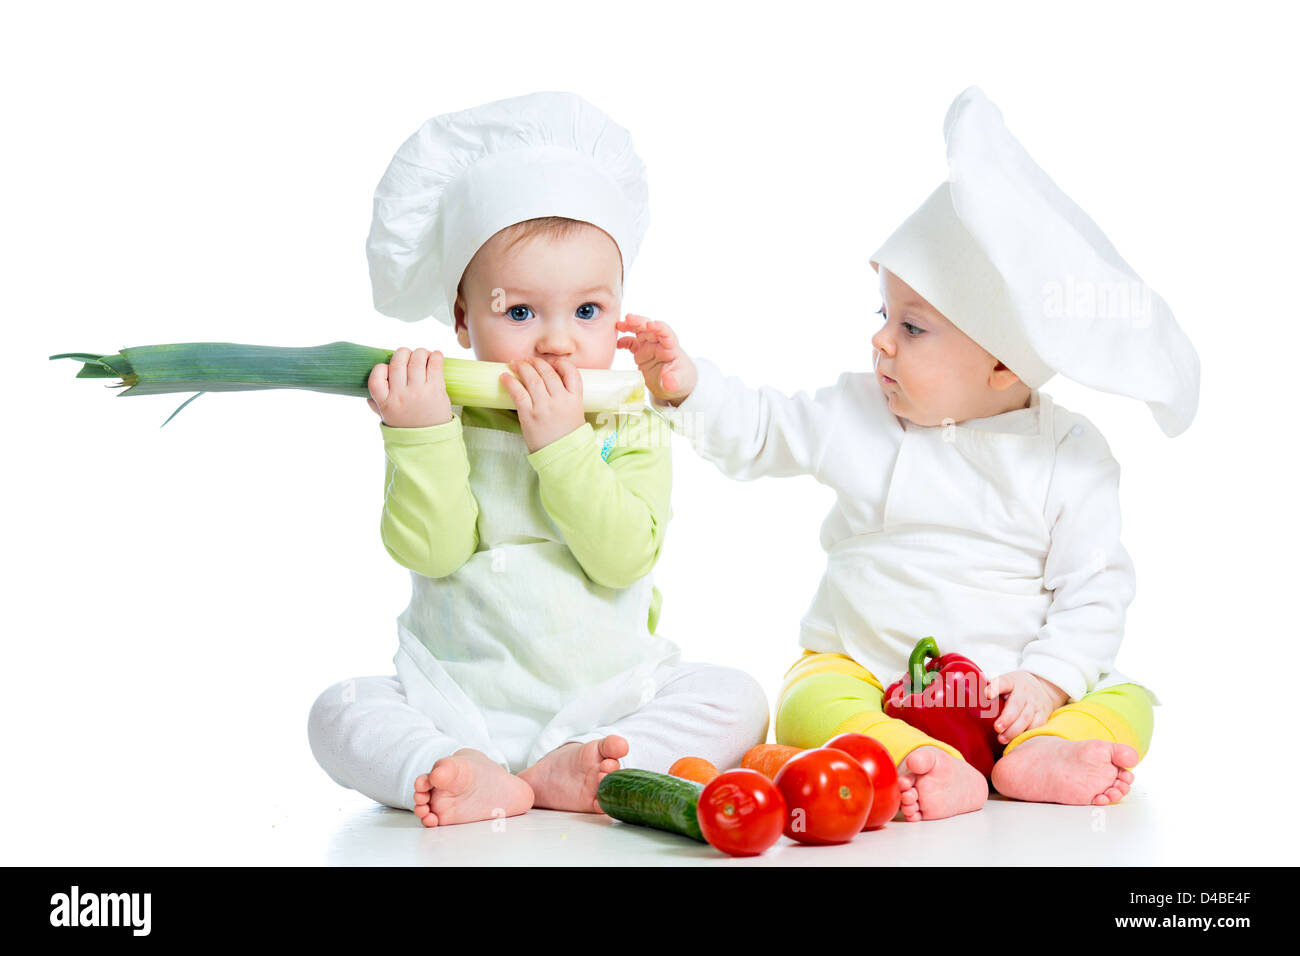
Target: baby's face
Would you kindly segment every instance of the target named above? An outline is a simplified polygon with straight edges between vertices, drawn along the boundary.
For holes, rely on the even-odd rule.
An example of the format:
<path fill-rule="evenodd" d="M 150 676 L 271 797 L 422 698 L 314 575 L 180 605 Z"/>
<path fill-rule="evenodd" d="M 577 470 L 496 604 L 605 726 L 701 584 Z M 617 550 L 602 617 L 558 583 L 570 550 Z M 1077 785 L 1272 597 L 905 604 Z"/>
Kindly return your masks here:
<path fill-rule="evenodd" d="M 986 350 L 979 346 L 897 276 L 880 266 L 879 275 L 885 322 L 872 339 L 875 374 L 893 413 L 923 427 L 994 415 L 1030 404 L 1030 390 L 1015 375 Z"/>
<path fill-rule="evenodd" d="M 603 230 L 584 224 L 562 238 L 541 234 L 511 244 L 504 231 L 496 234 L 479 249 L 464 273 L 456 309 L 460 345 L 473 350 L 478 360 L 507 363 L 516 359 L 541 358 L 553 364 L 562 357 L 579 368 L 610 368 L 615 353 L 622 286 L 622 263 L 617 245 Z"/>

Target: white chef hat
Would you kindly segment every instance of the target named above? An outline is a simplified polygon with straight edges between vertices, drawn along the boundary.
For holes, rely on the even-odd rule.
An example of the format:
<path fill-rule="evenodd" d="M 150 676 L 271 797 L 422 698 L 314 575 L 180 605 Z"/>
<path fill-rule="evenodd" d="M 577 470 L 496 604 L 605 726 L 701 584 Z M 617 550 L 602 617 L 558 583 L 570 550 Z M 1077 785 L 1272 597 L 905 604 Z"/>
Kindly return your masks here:
<path fill-rule="evenodd" d="M 590 223 L 609 233 L 619 248 L 625 271 L 634 259 L 649 222 L 645 171 L 628 132 L 580 97 L 564 92 L 539 92 L 430 118 L 398 149 L 375 192 L 372 224 L 366 245 L 375 307 L 383 314 L 413 322 L 431 315 L 452 326 L 456 294 L 463 272 L 478 249 L 500 229 L 533 218 L 560 216 Z"/>
<path fill-rule="evenodd" d="M 1096 224 L 1041 170 L 1005 126 L 999 110 L 973 85 L 954 99 L 943 124 L 950 175 L 872 256 L 872 266 L 893 272 L 980 346 L 995 356 L 1031 388 L 1038 388 L 1058 372 L 1084 385 L 1146 401 L 1162 430 L 1172 438 L 1190 426 L 1198 405 L 1200 367 L 1197 352 L 1177 324 L 1167 304 L 1144 283 L 1117 252 Z"/>

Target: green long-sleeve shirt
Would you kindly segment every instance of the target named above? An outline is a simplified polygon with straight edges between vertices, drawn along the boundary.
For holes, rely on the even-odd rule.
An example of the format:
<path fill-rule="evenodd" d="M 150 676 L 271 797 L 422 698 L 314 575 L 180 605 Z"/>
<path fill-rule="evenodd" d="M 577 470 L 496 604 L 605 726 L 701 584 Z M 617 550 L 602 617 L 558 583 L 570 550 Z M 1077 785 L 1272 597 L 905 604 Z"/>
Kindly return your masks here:
<path fill-rule="evenodd" d="M 538 474 L 540 501 L 580 566 L 594 583 L 613 588 L 626 588 L 650 572 L 657 561 L 671 515 L 670 501 L 672 473 L 668 426 L 647 410 L 629 416 L 600 413 L 589 413 L 583 426 L 526 457 Z M 478 506 L 469 482 L 471 464 L 461 433 L 462 424 L 522 433 L 516 411 L 466 408 L 445 424 L 421 428 L 394 428 L 381 424 L 386 458 L 385 496 L 380 535 L 389 554 L 402 566 L 430 578 L 451 575 L 479 549 Z M 649 630 L 654 632 L 663 598 L 655 587 L 649 611 Z"/>

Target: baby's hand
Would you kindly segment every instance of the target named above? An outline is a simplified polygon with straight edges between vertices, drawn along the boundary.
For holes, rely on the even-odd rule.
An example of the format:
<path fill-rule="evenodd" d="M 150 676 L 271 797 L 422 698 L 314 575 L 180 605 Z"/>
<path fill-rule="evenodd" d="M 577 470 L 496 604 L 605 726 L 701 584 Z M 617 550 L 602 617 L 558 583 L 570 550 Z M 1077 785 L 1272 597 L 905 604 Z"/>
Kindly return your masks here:
<path fill-rule="evenodd" d="M 531 453 L 571 433 L 585 423 L 581 374 L 572 363 L 564 359 L 557 359 L 555 366 L 541 358 L 515 359 L 508 365 L 513 373 L 501 373 L 501 381 L 514 401 L 526 446 Z"/>
<path fill-rule="evenodd" d="M 636 334 L 618 340 L 617 347 L 630 350 L 650 392 L 660 400 L 676 406 L 688 397 L 698 381 L 696 365 L 681 348 L 675 335 L 666 324 L 630 314 L 616 325 L 617 330 Z"/>
<path fill-rule="evenodd" d="M 985 694 L 990 699 L 1003 695 L 1008 695 L 1002 706 L 1001 712 L 994 726 L 999 733 L 999 741 L 1005 744 L 1020 734 L 1044 724 L 1052 713 L 1068 701 L 1068 694 L 1052 683 L 1032 673 L 1022 670 L 1001 675 L 986 685 Z"/>
<path fill-rule="evenodd" d="M 398 348 L 389 363 L 376 365 L 371 371 L 368 382 L 368 404 L 389 427 L 424 427 L 448 423 L 452 419 L 451 404 L 446 392 L 443 370 L 443 354 L 438 351 Z"/>

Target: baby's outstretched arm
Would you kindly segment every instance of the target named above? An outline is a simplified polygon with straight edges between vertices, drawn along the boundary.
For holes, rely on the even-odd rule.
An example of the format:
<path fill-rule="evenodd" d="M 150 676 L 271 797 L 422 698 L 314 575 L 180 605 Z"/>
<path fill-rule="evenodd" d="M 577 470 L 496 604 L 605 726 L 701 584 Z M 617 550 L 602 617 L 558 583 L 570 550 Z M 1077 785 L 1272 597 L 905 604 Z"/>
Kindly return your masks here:
<path fill-rule="evenodd" d="M 617 331 L 635 333 L 618 340 L 617 346 L 631 351 L 648 389 L 660 400 L 675 406 L 689 396 L 699 377 L 693 361 L 681 348 L 677 337 L 667 325 L 641 316 L 629 314 L 626 319 L 616 324 Z"/>
<path fill-rule="evenodd" d="M 835 386 L 820 389 L 813 397 L 801 392 L 791 396 L 770 387 L 749 388 L 737 378 L 724 376 L 711 362 L 691 360 L 668 325 L 630 314 L 616 328 L 634 334 L 619 340 L 618 347 L 631 350 L 649 391 L 658 399 L 658 411 L 678 433 L 688 437 L 694 449 L 732 479 L 749 480 L 765 476 L 812 475 L 822 481 L 821 463 L 842 406 L 853 401 L 845 390 L 852 376 L 847 372 Z M 854 446 L 856 457 L 869 456 L 885 463 L 889 455 L 872 456 L 871 451 L 883 443 L 884 419 L 880 419 L 875 435 L 868 434 L 878 422 L 861 417 L 853 434 L 844 437 Z M 881 414 L 897 425 L 880 402 Z"/>

